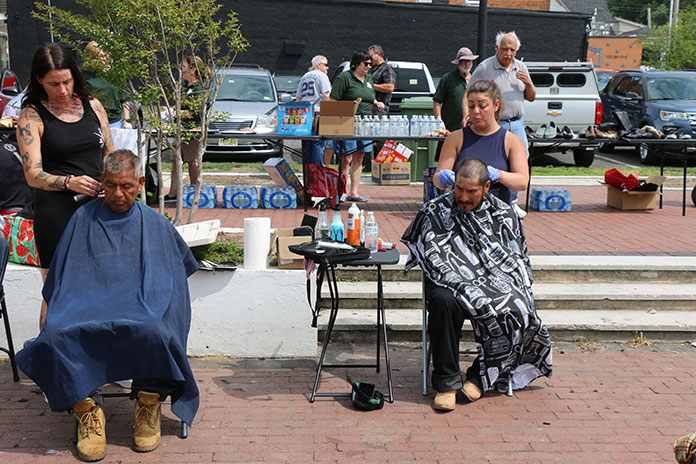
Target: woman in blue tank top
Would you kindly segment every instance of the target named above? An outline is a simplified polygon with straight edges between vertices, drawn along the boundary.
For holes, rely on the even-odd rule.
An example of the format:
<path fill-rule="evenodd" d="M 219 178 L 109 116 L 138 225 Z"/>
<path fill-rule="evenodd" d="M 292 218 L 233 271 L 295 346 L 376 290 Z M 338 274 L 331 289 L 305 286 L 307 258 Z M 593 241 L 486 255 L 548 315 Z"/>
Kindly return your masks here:
<path fill-rule="evenodd" d="M 526 188 L 529 177 L 526 153 L 523 143 L 519 137 L 504 129 L 499 124 L 499 114 L 503 105 L 499 88 L 493 80 L 478 80 L 467 89 L 466 96 L 468 104 L 470 125 L 449 135 L 444 143 L 434 179 L 435 184 L 442 189 L 452 187 L 455 182 L 454 172 L 457 164 L 463 159 L 476 158 L 485 163 L 489 168 L 490 192 L 506 203 L 510 203 L 511 190 L 521 191 Z"/>

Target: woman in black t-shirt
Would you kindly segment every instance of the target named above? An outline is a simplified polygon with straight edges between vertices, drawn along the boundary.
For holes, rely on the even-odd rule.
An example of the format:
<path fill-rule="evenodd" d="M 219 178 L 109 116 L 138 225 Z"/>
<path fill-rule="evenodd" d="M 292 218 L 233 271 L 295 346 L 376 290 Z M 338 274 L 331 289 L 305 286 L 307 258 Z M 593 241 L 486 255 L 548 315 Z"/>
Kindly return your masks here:
<path fill-rule="evenodd" d="M 95 198 L 101 191 L 102 156 L 114 150 L 106 114 L 102 104 L 90 95 L 76 60 L 65 46 L 51 43 L 40 46 L 33 56 L 29 83 L 17 126 L 17 138 L 28 184 L 36 189 L 34 226 L 36 244 L 45 277 L 58 242 L 73 213 L 80 205 L 76 199 L 76 193 Z M 45 319 L 45 303 L 42 304 L 40 327 Z"/>

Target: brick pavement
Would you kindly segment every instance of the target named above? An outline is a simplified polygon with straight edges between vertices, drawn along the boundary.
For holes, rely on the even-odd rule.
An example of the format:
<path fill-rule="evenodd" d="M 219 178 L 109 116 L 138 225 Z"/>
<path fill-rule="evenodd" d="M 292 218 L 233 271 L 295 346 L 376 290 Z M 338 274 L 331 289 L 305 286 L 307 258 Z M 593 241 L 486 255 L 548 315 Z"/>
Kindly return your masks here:
<path fill-rule="evenodd" d="M 681 191 L 669 190 L 664 193 L 664 208 L 647 211 L 622 211 L 606 206 L 606 187 L 599 185 L 568 187 L 572 197 L 572 213 L 546 213 L 532 212 L 523 220 L 530 253 L 559 254 L 590 253 L 609 254 L 692 254 L 696 251 L 692 239 L 696 234 L 696 210 L 687 195 L 687 216 L 681 217 Z M 364 208 L 375 212 L 380 228 L 380 237 L 396 243 L 422 203 L 422 185 L 398 186 L 379 186 L 373 185 L 361 185 L 361 194 L 371 198 Z M 215 218 L 220 219 L 223 227 L 243 227 L 243 218 L 248 217 L 271 217 L 272 228 L 299 226 L 304 213 L 302 209 L 292 210 L 237 210 L 217 208 L 197 211 L 196 220 L 200 221 Z M 168 215 L 173 216 L 174 208 L 167 208 Z M 405 246 L 400 245 L 401 252 L 406 252 Z M 316 216 L 316 209 L 309 213 Z M 345 224 L 346 207 L 343 212 Z"/>
<path fill-rule="evenodd" d="M 254 462 L 287 463 L 332 462 L 407 463 L 562 463 L 566 464 L 649 463 L 673 463 L 672 444 L 677 437 L 696 430 L 696 349 L 688 345 L 637 349 L 613 345 L 600 346 L 597 352 L 581 352 L 573 345 L 555 345 L 553 379 L 537 379 L 530 388 L 516 392 L 513 398 L 493 393 L 472 404 L 460 404 L 453 413 L 437 413 L 431 407 L 431 398 L 420 395 L 420 352 L 416 346 L 402 345 L 391 348 L 396 401 L 378 412 L 355 412 L 347 399 L 319 398 L 313 405 L 308 402 L 316 360 L 192 360 L 201 393 L 201 407 L 187 441 L 176 437 L 179 425 L 166 404 L 163 408 L 163 440 L 159 450 L 141 455 L 130 450 L 132 402 L 119 398 L 106 400 L 108 449 L 106 463 L 209 463 Z M 51 413 L 35 386 L 24 377 L 19 385 L 12 382 L 8 363 L 0 364 L 0 464 L 29 464 L 77 462 L 71 441 L 73 421 L 66 413 Z M 344 369 L 333 369 L 321 385 L 321 391 L 347 391 Z M 377 377 L 374 370 L 352 370 L 357 380 L 376 381 L 383 392 L 384 373 Z M 332 345 L 328 352 L 345 359 L 350 348 Z M 358 357 L 371 357 L 374 353 L 357 348 Z"/>

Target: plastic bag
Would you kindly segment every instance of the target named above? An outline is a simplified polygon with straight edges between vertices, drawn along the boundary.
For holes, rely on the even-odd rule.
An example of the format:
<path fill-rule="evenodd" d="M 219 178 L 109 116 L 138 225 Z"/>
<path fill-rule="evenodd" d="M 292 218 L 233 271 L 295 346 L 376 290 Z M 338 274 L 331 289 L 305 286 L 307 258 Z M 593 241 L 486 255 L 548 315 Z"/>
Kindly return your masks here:
<path fill-rule="evenodd" d="M 317 197 L 332 197 L 332 207 L 335 207 L 336 203 L 338 180 L 338 170 L 315 164 L 306 164 L 306 171 L 307 179 L 306 181 L 308 198 Z M 342 177 L 342 184 L 341 193 L 346 193 L 346 178 Z"/>

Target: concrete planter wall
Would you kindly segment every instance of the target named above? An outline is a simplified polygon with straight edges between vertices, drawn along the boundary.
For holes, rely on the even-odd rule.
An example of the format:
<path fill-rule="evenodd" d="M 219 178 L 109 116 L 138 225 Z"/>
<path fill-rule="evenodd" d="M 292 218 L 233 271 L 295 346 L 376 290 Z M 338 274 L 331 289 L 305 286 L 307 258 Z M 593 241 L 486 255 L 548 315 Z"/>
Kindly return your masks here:
<path fill-rule="evenodd" d="M 278 270 L 252 271 L 241 268 L 234 271 L 199 271 L 188 279 L 192 305 L 192 321 L 188 343 L 188 356 L 273 357 L 296 357 L 317 356 L 317 330 L 310 327 L 311 316 L 306 297 L 305 274 L 303 270 Z M 9 263 L 4 280 L 10 322 L 16 349 L 20 349 L 24 341 L 38 335 L 38 321 L 41 299 L 42 277 L 38 268 Z M 6 346 L 3 329 L 0 335 L 0 346 Z"/>

